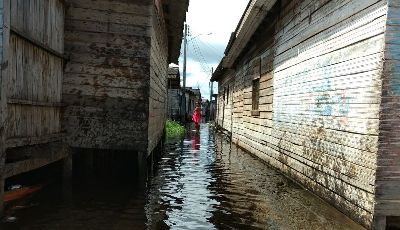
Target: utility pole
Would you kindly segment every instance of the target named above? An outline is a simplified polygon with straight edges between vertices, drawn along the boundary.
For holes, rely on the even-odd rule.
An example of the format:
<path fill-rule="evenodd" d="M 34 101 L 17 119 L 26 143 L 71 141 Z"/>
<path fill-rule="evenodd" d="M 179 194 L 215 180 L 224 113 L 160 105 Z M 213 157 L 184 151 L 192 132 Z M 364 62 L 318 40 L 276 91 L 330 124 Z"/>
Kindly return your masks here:
<path fill-rule="evenodd" d="M 210 87 L 210 103 L 212 101 L 213 87 L 213 81 L 210 81 L 211 86 Z M 213 66 L 211 69 L 211 77 L 212 79 L 213 71 Z"/>
<path fill-rule="evenodd" d="M 209 119 L 212 120 L 213 110 L 212 104 L 213 90 L 213 81 L 210 80 L 210 96 L 209 111 Z M 213 72 L 213 68 L 212 66 L 211 73 L 211 77 L 212 79 Z"/>
<path fill-rule="evenodd" d="M 186 68 L 187 50 L 187 40 L 188 28 L 186 23 L 185 22 L 184 35 L 184 54 L 183 73 L 183 83 L 182 96 L 183 94 L 182 103 L 182 121 L 185 122 L 186 122 L 186 93 L 185 95 L 186 89 Z"/>

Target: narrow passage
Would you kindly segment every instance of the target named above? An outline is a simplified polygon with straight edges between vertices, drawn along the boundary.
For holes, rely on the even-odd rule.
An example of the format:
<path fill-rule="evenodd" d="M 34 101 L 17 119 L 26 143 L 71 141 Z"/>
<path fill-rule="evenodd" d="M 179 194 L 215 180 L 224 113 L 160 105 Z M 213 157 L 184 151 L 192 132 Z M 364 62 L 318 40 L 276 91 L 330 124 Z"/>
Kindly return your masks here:
<path fill-rule="evenodd" d="M 151 182 L 146 209 L 150 229 L 163 229 L 163 227 L 171 227 L 175 229 L 363 229 L 360 226 L 332 207 L 314 195 L 295 184 L 261 161 L 238 148 L 223 136 L 219 134 L 215 134 L 208 124 L 202 124 L 199 134 L 191 130 L 187 137 L 175 151 L 166 152 L 163 158 L 158 164 L 158 172 Z"/>
<path fill-rule="evenodd" d="M 156 164 L 154 175 L 143 185 L 137 175 L 126 175 L 122 177 L 119 173 L 105 177 L 94 175 L 79 176 L 81 180 L 75 181 L 71 189 L 66 191 L 61 184 L 52 185 L 35 195 L 13 214 L 17 218 L 15 222 L 0 224 L 0 229 L 10 230 L 53 229 L 61 230 L 84 229 L 116 230 L 135 229 L 261 229 L 363 229 L 359 225 L 314 195 L 289 180 L 257 158 L 243 151 L 228 141 L 226 137 L 217 133 L 207 124 L 202 124 L 199 132 L 190 130 L 185 139 L 166 149 L 162 157 Z"/>

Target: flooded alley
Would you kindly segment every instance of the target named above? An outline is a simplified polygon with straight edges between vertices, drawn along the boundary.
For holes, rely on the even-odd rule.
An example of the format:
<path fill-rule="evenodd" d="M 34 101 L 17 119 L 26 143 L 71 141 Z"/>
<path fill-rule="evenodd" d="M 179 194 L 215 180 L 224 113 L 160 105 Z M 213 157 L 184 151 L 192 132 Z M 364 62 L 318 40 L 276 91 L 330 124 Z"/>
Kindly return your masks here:
<path fill-rule="evenodd" d="M 400 229 L 400 43 L 400 0 L 87 0 L 0 0 L 0 222 L 0 230 L 42 230 L 199 229 Z"/>
<path fill-rule="evenodd" d="M 14 222 L 0 224 L 0 229 L 10 230 L 39 229 L 177 229 L 362 229 L 360 226 L 317 197 L 290 181 L 258 159 L 239 149 L 228 141 L 225 136 L 218 134 L 207 124 L 202 124 L 199 133 L 189 130 L 185 139 L 169 146 L 156 164 L 154 172 L 144 184 L 135 176 L 120 177 L 116 175 L 107 179 L 94 175 L 80 176 L 81 180 L 75 181 L 71 189 L 65 189 L 62 184 L 54 184 L 35 195 L 21 207 L 9 214 L 17 218 Z"/>

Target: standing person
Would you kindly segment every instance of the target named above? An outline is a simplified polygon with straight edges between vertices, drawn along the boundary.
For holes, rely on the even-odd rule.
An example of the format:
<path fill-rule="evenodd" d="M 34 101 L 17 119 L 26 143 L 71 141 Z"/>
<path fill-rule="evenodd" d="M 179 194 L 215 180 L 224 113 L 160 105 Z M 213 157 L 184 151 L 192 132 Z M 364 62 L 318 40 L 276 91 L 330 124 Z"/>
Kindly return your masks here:
<path fill-rule="evenodd" d="M 195 124 L 195 127 L 197 131 L 199 130 L 200 126 L 199 124 L 201 120 L 201 106 L 199 102 L 198 103 L 197 101 L 196 106 L 193 113 L 192 120 Z"/>

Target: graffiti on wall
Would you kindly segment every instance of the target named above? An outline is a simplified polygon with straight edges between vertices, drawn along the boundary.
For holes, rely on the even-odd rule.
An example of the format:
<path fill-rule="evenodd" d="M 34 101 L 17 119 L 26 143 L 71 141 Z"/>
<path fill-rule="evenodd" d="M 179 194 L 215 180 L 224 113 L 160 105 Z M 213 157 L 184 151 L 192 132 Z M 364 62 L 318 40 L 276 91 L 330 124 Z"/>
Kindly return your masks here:
<path fill-rule="evenodd" d="M 349 95 L 344 88 L 343 85 L 333 84 L 332 82 L 333 75 L 326 70 L 322 70 L 322 78 L 311 81 L 310 71 L 305 68 L 302 72 L 291 76 L 280 74 L 283 78 L 279 79 L 279 74 L 275 75 L 277 80 L 274 95 L 274 114 L 273 119 L 279 123 L 283 122 L 284 123 L 295 121 L 298 123 L 305 123 L 328 118 L 333 120 L 334 126 L 339 128 L 348 125 L 348 117 L 351 109 L 350 104 L 351 100 L 355 98 Z"/>

